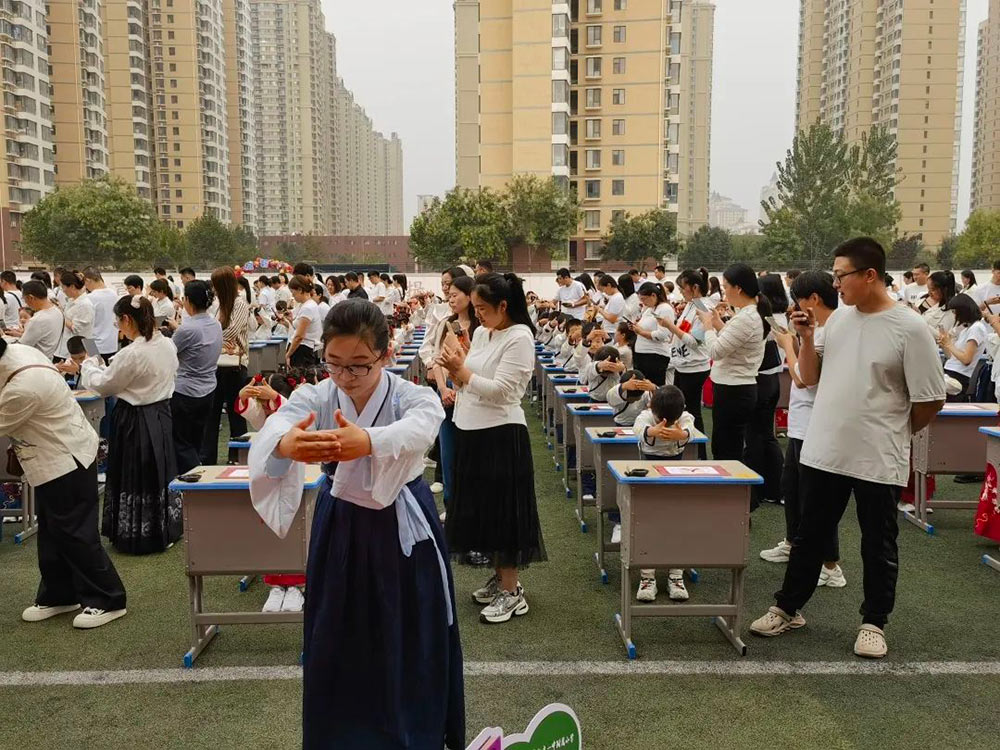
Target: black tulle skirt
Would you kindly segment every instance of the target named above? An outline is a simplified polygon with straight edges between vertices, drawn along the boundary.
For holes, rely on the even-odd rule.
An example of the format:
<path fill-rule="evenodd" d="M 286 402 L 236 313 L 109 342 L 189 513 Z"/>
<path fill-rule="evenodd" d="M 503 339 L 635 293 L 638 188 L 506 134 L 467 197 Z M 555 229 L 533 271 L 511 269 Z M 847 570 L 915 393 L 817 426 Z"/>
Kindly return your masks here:
<path fill-rule="evenodd" d="M 532 563 L 546 560 L 536 501 L 532 455 L 528 431 L 524 425 L 506 424 L 500 426 L 478 430 L 455 429 L 454 487 L 446 521 L 446 535 L 450 551 L 457 561 L 463 562 L 465 553 L 475 551 L 489 556 L 496 567 L 524 567 Z"/>

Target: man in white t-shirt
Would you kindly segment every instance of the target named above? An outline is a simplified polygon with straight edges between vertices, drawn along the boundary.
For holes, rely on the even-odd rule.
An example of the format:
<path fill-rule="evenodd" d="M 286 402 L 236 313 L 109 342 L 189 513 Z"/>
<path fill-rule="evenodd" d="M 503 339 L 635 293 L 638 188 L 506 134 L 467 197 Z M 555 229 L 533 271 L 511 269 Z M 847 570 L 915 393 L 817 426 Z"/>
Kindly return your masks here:
<path fill-rule="evenodd" d="M 370 289 L 368 290 L 369 300 L 377 305 L 381 310 L 385 301 L 387 291 L 384 283 L 382 283 L 379 272 L 375 271 L 369 271 L 368 276 L 370 284 Z"/>
<path fill-rule="evenodd" d="M 13 271 L 5 270 L 0 274 L 0 288 L 2 288 L 6 300 L 4 314 L 3 327 L 13 329 L 19 327 L 19 311 L 23 304 L 23 298 L 16 285 L 16 276 Z"/>
<path fill-rule="evenodd" d="M 863 584 L 862 624 L 853 648 L 855 655 L 879 659 L 888 652 L 883 628 L 894 606 L 898 563 L 897 498 L 909 477 L 911 436 L 928 425 L 945 403 L 945 385 L 938 350 L 927 324 L 911 310 L 892 302 L 885 289 L 885 252 L 875 239 L 861 237 L 844 243 L 835 250 L 834 277 L 844 304 L 827 320 L 822 348 L 814 345 L 815 316 L 804 310 L 791 316 L 801 339 L 798 367 L 803 384 L 819 386 L 801 454 L 802 514 L 781 589 L 776 595 L 776 605 L 750 625 L 753 633 L 771 637 L 806 624 L 800 610 L 812 596 L 820 576 L 827 539 L 838 524 L 853 492 L 862 536 Z"/>
<path fill-rule="evenodd" d="M 558 286 L 557 298 L 563 312 L 576 319 L 583 319 L 589 301 L 589 297 L 586 289 L 582 283 L 572 279 L 570 272 L 567 268 L 561 268 L 557 271 L 556 282 Z"/>
<path fill-rule="evenodd" d="M 113 309 L 119 297 L 115 291 L 106 287 L 101 273 L 95 267 L 89 267 L 84 270 L 84 283 L 95 310 L 94 323 L 94 339 L 100 353 L 107 363 L 118 352 L 118 331 Z"/>
<path fill-rule="evenodd" d="M 49 297 L 47 288 L 41 281 L 31 280 L 23 284 L 24 304 L 35 312 L 26 324 L 18 343 L 35 347 L 48 359 L 52 359 L 65 332 L 64 319 L 62 313 Z"/>
<path fill-rule="evenodd" d="M 973 297 L 984 311 L 989 307 L 988 311 L 994 314 L 1000 312 L 1000 278 L 1000 260 L 994 261 L 990 281 L 985 283 L 980 284 L 974 292 Z"/>
<path fill-rule="evenodd" d="M 930 269 L 927 264 L 923 263 L 915 266 L 912 272 L 914 283 L 905 288 L 905 301 L 907 305 L 914 309 L 918 308 L 928 293 L 927 285 Z"/>

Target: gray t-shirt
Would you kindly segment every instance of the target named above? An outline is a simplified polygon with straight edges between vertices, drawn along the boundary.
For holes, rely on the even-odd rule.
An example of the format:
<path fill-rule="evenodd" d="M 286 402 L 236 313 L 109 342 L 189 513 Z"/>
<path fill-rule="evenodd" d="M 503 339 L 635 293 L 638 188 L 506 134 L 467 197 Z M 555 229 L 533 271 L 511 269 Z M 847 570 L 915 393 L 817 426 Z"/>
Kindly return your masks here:
<path fill-rule="evenodd" d="M 817 348 L 822 355 L 822 367 L 813 410 L 801 455 L 801 463 L 817 469 L 877 483 L 905 486 L 909 475 L 911 404 L 945 399 L 943 371 L 934 339 L 920 315 L 906 307 L 896 306 L 879 313 L 864 314 L 851 307 L 842 306 L 831 315 L 824 328 L 823 346 Z"/>

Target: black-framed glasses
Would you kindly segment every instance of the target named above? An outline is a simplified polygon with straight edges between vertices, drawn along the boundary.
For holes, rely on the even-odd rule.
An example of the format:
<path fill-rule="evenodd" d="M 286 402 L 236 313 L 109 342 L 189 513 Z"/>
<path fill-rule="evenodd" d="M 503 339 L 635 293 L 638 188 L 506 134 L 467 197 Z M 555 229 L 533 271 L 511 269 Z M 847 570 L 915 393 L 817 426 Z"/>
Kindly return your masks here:
<path fill-rule="evenodd" d="M 378 362 L 380 357 L 370 363 L 364 364 L 340 365 L 323 362 L 322 368 L 331 376 L 337 376 L 346 374 L 353 378 L 357 378 L 367 376 Z"/>
<path fill-rule="evenodd" d="M 834 279 L 834 283 L 841 283 L 843 279 L 849 276 L 862 272 L 869 270 L 869 268 L 860 268 L 849 272 L 839 273 L 834 272 L 833 275 Z"/>

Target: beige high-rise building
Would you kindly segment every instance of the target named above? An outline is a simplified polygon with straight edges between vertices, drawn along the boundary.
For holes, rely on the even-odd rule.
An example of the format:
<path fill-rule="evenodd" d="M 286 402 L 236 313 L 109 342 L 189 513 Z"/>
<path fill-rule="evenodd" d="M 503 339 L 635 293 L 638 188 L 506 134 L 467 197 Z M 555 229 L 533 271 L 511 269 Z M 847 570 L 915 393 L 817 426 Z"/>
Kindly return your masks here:
<path fill-rule="evenodd" d="M 488 3 L 477 0 L 456 0 L 456 179 L 459 186 L 501 188 L 517 173 L 556 177 L 579 196 L 584 219 L 571 242 L 571 260 L 579 266 L 599 258 L 602 234 L 616 215 L 662 208 L 676 213 L 679 233 L 689 234 L 708 221 L 711 93 L 715 5 L 708 0 L 581 0 L 574 4 L 533 0 L 504 0 Z"/>
<path fill-rule="evenodd" d="M 922 234 L 925 244 L 937 247 L 944 236 L 954 232 L 957 215 L 959 153 L 966 0 L 852 0 L 801 0 L 796 127 L 800 130 L 819 120 L 827 123 L 853 145 L 874 126 L 884 126 L 895 136 L 898 148 L 896 166 L 901 181 L 894 192 L 902 207 L 901 231 Z"/>
<path fill-rule="evenodd" d="M 181 228 L 202 215 L 211 214 L 226 224 L 231 221 L 227 100 L 224 46 L 223 0 L 104 0 L 105 54 L 111 169 L 154 203 L 160 218 Z"/>
<path fill-rule="evenodd" d="M 241 225 L 253 232 L 257 232 L 257 179 L 254 116 L 255 118 L 250 10 L 250 0 L 223 0 L 225 62 L 229 155 L 229 182 L 231 194 L 231 223 Z"/>
<path fill-rule="evenodd" d="M 970 209 L 974 211 L 978 209 L 1000 210 L 1000 137 L 997 132 L 1000 127 L 1000 0 L 990 0 L 988 18 L 979 24 L 977 46 L 977 65 L 974 134 Z"/>
<path fill-rule="evenodd" d="M 2 152 L 0 170 L 0 263 L 7 269 L 20 261 L 20 225 L 22 216 L 55 186 L 52 117 L 46 23 L 46 4 L 42 0 L 6 1 L 0 9 L 0 73 L 2 77 L 5 147 Z"/>

